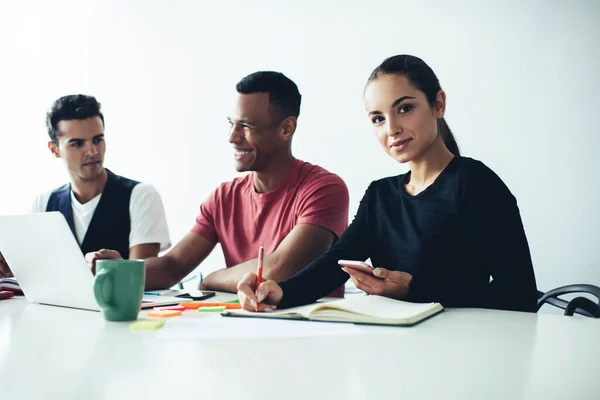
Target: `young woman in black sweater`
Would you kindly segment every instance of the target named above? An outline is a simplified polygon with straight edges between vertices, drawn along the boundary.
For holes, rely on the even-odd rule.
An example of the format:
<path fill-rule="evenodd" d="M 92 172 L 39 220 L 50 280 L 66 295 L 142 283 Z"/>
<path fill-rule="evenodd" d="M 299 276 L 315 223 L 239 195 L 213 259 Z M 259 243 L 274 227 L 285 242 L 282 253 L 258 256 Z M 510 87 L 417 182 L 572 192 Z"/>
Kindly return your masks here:
<path fill-rule="evenodd" d="M 439 302 L 446 307 L 480 307 L 534 312 L 536 305 L 536 283 L 528 244 L 515 197 L 497 175 L 480 161 L 461 156 L 456 142 L 445 120 L 446 96 L 434 72 L 422 59 L 408 55 L 398 55 L 385 60 L 370 76 L 364 94 L 366 109 L 378 140 L 386 153 L 400 163 L 410 163 L 410 172 L 372 182 L 367 190 L 351 225 L 329 251 L 284 282 L 265 281 L 256 288 L 256 275 L 248 274 L 238 285 L 238 294 L 244 309 L 269 312 L 275 309 L 311 303 L 326 295 L 351 278 L 357 287 L 368 293 L 413 302 Z M 341 268 L 337 261 L 342 259 L 363 261 L 370 258 L 376 268 L 371 272 L 364 272 L 347 265 Z"/>

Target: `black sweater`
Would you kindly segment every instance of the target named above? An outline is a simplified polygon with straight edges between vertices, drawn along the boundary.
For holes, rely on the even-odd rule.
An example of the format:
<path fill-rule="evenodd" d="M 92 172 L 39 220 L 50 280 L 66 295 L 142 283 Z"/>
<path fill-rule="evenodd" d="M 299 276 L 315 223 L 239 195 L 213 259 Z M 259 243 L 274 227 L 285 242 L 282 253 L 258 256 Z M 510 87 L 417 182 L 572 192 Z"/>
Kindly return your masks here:
<path fill-rule="evenodd" d="M 338 259 L 363 260 L 370 258 L 374 266 L 410 273 L 413 277 L 405 300 L 415 302 L 439 302 L 446 307 L 480 307 L 527 311 L 536 311 L 536 283 L 528 244 L 515 198 L 499 177 L 481 162 L 466 157 L 455 157 L 432 184 L 416 196 L 407 193 L 404 184 L 411 178 L 409 173 L 372 182 L 361 201 L 358 211 L 351 225 L 329 251 L 292 277 L 280 283 L 283 289 L 282 308 L 310 303 L 326 295 L 350 278 L 340 267 Z"/>

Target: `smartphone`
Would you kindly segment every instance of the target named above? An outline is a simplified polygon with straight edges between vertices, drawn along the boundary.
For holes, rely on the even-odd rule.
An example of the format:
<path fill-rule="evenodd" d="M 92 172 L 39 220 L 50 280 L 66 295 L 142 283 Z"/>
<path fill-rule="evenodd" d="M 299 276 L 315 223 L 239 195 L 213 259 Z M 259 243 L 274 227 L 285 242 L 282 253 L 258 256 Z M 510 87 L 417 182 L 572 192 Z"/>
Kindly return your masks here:
<path fill-rule="evenodd" d="M 190 298 L 196 301 L 198 300 L 202 300 L 210 298 L 216 295 L 216 293 L 211 291 L 191 290 L 189 290 L 175 297 Z"/>
<path fill-rule="evenodd" d="M 216 293 L 212 291 L 190 290 L 160 290 L 156 291 L 145 291 L 143 295 L 150 296 L 162 296 L 171 297 L 190 298 L 193 300 L 202 300 L 210 298 L 216 295 Z"/>
<path fill-rule="evenodd" d="M 338 263 L 339 264 L 345 267 L 349 268 L 353 268 L 367 273 L 372 273 L 373 269 L 375 268 L 366 263 L 361 261 L 347 260 L 339 260 Z"/>

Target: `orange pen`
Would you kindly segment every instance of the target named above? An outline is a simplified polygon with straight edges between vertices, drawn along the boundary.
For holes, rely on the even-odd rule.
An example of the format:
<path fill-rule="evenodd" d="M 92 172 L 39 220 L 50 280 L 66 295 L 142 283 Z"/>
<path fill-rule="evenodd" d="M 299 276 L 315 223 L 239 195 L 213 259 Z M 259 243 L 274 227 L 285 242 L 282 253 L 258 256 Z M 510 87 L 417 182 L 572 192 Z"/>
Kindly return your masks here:
<path fill-rule="evenodd" d="M 256 289 L 257 291 L 258 287 L 262 281 L 263 268 L 264 254 L 264 250 L 263 246 L 260 246 L 259 250 L 257 266 L 257 278 Z"/>

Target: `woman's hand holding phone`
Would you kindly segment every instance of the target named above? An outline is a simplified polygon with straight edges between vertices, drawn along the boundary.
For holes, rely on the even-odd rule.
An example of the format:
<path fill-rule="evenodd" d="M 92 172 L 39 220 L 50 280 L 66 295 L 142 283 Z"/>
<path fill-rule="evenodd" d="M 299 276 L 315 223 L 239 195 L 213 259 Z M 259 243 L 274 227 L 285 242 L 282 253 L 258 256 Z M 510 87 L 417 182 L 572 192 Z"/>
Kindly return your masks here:
<path fill-rule="evenodd" d="M 349 274 L 355 285 L 359 289 L 373 295 L 379 295 L 396 299 L 401 299 L 405 298 L 410 286 L 412 275 L 408 273 L 399 271 L 393 271 L 383 268 L 375 268 L 364 262 L 348 260 L 339 260 L 338 263 L 342 266 L 342 270 Z"/>
<path fill-rule="evenodd" d="M 347 260 L 339 260 L 338 263 L 339 264 L 344 268 L 350 268 L 365 272 L 366 273 L 372 273 L 375 269 L 370 265 L 366 263 L 361 261 Z"/>

